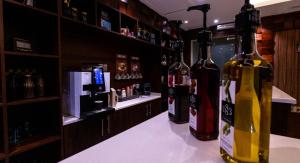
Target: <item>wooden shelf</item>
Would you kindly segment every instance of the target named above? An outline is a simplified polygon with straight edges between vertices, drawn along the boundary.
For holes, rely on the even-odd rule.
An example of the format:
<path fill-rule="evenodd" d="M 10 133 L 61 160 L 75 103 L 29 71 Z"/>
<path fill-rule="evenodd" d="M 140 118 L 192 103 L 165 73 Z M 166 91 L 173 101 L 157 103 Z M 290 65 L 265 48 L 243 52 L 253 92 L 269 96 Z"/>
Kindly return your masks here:
<path fill-rule="evenodd" d="M 39 136 L 41 137 L 36 137 L 30 138 L 22 143 L 22 144 L 14 146 L 13 145 L 10 149 L 9 157 L 14 156 L 31 150 L 48 144 L 55 142 L 60 140 L 62 138 L 59 136 Z"/>
<path fill-rule="evenodd" d="M 0 160 L 4 160 L 5 158 L 5 154 L 4 153 L 0 153 Z"/>
<path fill-rule="evenodd" d="M 6 104 L 9 106 L 15 106 L 27 104 L 38 103 L 51 101 L 58 100 L 59 98 L 58 96 L 55 96 L 51 97 L 43 97 L 28 99 L 20 100 L 9 102 Z"/>
<path fill-rule="evenodd" d="M 56 55 L 46 54 L 42 54 L 34 53 L 26 52 L 10 51 L 4 51 L 5 56 L 6 55 L 15 56 L 24 56 L 33 57 L 48 58 L 58 58 L 58 56 Z"/>
<path fill-rule="evenodd" d="M 34 7 L 29 6 L 19 2 L 12 0 L 4 0 L 4 2 L 6 2 L 10 4 L 12 4 L 16 6 L 25 8 L 33 10 L 44 14 L 53 16 L 57 16 L 57 14 L 46 10 Z"/>
<path fill-rule="evenodd" d="M 77 24 L 83 26 L 93 29 L 94 29 L 100 32 L 105 32 L 109 34 L 111 34 L 115 36 L 121 37 L 126 39 L 136 41 L 143 44 L 149 45 L 155 47 L 160 48 L 160 46 L 158 45 L 153 44 L 147 41 L 146 41 L 139 39 L 131 37 L 130 37 L 123 35 L 120 33 L 114 31 L 110 31 L 98 26 L 90 24 L 87 24 L 80 21 L 74 20 L 70 18 L 64 16 L 60 17 L 64 20 Z"/>

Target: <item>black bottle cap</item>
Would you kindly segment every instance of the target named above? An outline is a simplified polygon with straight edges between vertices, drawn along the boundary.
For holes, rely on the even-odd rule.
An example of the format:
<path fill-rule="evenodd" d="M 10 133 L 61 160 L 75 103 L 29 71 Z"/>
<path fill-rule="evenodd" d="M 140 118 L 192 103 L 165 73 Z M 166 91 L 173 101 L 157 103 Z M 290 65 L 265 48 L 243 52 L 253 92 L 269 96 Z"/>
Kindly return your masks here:
<path fill-rule="evenodd" d="M 207 21 L 206 23 L 207 17 L 207 13 L 210 9 L 210 4 L 204 4 L 202 5 L 192 6 L 187 9 L 187 11 L 196 10 L 202 11 L 203 13 L 203 27 L 200 32 L 199 32 L 197 36 L 197 40 L 199 44 L 201 47 L 205 47 L 212 44 L 212 32 L 207 29 Z"/>
<path fill-rule="evenodd" d="M 249 0 L 245 0 L 245 4 L 244 5 L 241 9 L 240 13 L 235 17 L 235 27 L 236 31 L 240 34 L 249 33 L 255 33 L 257 29 L 260 24 L 260 12 L 254 8 L 255 7 L 251 4 L 250 4 Z"/>
<path fill-rule="evenodd" d="M 211 45 L 212 43 L 212 32 L 207 29 L 203 29 L 198 33 L 197 38 L 197 40 L 199 44 L 201 47 Z"/>

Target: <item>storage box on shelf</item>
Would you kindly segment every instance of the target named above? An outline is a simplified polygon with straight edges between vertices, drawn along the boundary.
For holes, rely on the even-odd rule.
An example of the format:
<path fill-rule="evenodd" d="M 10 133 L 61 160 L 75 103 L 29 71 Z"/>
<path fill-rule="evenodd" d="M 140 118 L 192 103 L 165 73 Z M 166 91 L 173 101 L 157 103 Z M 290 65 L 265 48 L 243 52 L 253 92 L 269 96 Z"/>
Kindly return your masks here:
<path fill-rule="evenodd" d="M 97 3 L 97 20 L 96 18 L 97 26 L 98 26 L 104 29 L 109 31 L 120 32 L 120 13 L 119 11 L 115 9 L 100 3 Z"/>
<path fill-rule="evenodd" d="M 156 45 L 160 46 L 160 31 L 157 29 L 147 24 L 140 21 L 138 22 L 137 37 L 137 38 L 148 42 L 154 45 Z"/>
<path fill-rule="evenodd" d="M 95 25 L 96 19 L 95 8 L 96 10 L 95 1 L 93 0 L 83 0 L 85 1 L 79 0 L 62 0 L 62 15 L 65 17 L 67 17 L 75 21 L 77 21 L 81 22 L 85 24 L 90 24 Z"/>
<path fill-rule="evenodd" d="M 125 14 L 121 13 L 121 25 L 120 32 L 121 34 L 132 38 L 136 38 L 137 36 L 137 30 L 138 26 L 137 28 L 138 23 L 137 19 L 134 18 Z"/>

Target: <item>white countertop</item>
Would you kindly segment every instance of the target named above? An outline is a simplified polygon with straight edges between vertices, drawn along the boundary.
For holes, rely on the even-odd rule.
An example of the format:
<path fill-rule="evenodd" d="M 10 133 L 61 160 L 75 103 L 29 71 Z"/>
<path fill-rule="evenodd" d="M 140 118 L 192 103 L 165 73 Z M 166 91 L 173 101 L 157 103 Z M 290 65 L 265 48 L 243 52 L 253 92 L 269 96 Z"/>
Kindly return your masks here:
<path fill-rule="evenodd" d="M 162 98 L 160 93 L 156 93 L 152 92 L 150 96 L 142 96 L 138 98 L 122 102 L 118 102 L 115 108 L 113 109 L 118 110 L 119 110 L 133 106 L 137 105 L 154 100 Z M 63 124 L 64 126 L 67 125 L 81 121 L 82 119 L 72 116 L 63 116 Z"/>
<path fill-rule="evenodd" d="M 119 163 L 117 162 L 126 163 L 221 163 L 225 162 L 221 158 L 219 152 L 219 144 L 218 140 L 205 142 L 196 140 L 189 132 L 188 124 L 177 125 L 169 121 L 168 118 L 167 111 L 157 116 L 120 134 L 113 137 L 60 162 L 61 163 Z M 300 163 L 300 140 L 298 139 L 289 138 L 275 135 L 271 135 L 270 156 L 270 163 Z"/>
<path fill-rule="evenodd" d="M 141 96 L 141 97 L 126 101 L 122 102 L 118 102 L 114 108 L 117 110 L 123 109 L 126 108 L 137 105 L 147 102 L 157 99 L 160 99 L 161 98 L 161 94 L 160 93 L 156 93 L 152 92 L 150 96 Z"/>
<path fill-rule="evenodd" d="M 289 95 L 278 88 L 274 86 L 273 85 L 272 96 L 272 102 L 281 103 L 296 104 L 297 104 L 297 100 Z"/>

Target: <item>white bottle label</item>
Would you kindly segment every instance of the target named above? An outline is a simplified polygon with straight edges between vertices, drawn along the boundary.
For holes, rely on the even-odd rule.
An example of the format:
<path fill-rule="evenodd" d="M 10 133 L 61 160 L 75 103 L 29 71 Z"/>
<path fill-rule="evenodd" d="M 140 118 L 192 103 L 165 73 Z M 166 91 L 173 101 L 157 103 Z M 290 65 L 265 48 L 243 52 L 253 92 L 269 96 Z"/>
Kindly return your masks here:
<path fill-rule="evenodd" d="M 191 79 L 190 82 L 190 100 L 189 98 L 190 102 L 189 117 L 189 123 L 190 127 L 191 127 L 195 130 L 197 130 L 197 110 L 199 107 L 199 96 L 197 94 L 197 79 Z"/>
<path fill-rule="evenodd" d="M 221 92 L 222 90 L 222 94 L 221 101 L 222 99 L 221 118 L 220 138 L 220 147 L 228 153 L 226 154 L 228 154 L 233 157 L 234 145 L 234 112 L 235 100 L 236 82 L 234 81 L 224 81 L 223 79 L 222 83 L 222 87 Z"/>
<path fill-rule="evenodd" d="M 193 107 L 190 107 L 189 114 L 189 123 L 190 127 L 194 129 L 195 130 L 197 130 L 197 110 L 192 108 Z"/>
<path fill-rule="evenodd" d="M 175 115 L 175 76 L 173 75 L 168 75 L 168 112 L 171 114 Z"/>
<path fill-rule="evenodd" d="M 182 78 L 182 85 L 190 85 L 190 79 L 188 75 L 183 75 Z"/>

